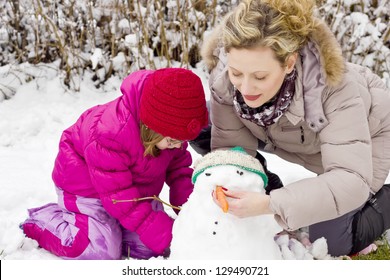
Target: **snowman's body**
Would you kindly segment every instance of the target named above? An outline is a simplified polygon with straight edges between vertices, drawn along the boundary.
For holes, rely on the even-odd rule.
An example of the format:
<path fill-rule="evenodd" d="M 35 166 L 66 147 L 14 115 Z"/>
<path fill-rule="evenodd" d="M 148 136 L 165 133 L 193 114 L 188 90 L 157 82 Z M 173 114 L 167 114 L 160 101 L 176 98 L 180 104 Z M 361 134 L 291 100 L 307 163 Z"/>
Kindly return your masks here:
<path fill-rule="evenodd" d="M 222 165 L 209 168 L 199 175 L 195 184 L 194 189 L 187 202 L 183 206 L 173 226 L 173 239 L 171 245 L 171 259 L 277 259 L 281 259 L 281 252 L 274 239 L 275 234 L 281 231 L 281 227 L 277 223 L 272 215 L 263 215 L 246 218 L 239 218 L 229 213 L 224 213 L 221 208 L 216 205 L 212 198 L 212 193 L 218 185 L 230 190 L 241 190 L 257 192 L 264 192 L 263 181 L 259 175 L 232 165 Z"/>

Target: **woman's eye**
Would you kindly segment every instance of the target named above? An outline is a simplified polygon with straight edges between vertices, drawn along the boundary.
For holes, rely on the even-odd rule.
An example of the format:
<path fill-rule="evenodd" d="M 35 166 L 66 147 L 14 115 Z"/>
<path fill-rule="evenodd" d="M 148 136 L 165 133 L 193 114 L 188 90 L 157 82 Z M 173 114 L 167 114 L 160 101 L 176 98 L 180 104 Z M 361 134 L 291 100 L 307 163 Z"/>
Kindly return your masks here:
<path fill-rule="evenodd" d="M 263 80 L 267 77 L 255 77 L 256 80 Z"/>
<path fill-rule="evenodd" d="M 237 77 L 242 76 L 240 75 L 242 74 L 238 73 L 231 72 L 232 76 Z"/>

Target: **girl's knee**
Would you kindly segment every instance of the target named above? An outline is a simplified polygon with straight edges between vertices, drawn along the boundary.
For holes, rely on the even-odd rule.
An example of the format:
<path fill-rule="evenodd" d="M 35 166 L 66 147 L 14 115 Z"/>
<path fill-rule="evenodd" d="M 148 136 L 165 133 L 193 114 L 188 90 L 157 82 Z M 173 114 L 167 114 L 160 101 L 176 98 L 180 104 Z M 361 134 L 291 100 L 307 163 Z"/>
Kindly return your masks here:
<path fill-rule="evenodd" d="M 104 223 L 99 222 L 93 219 L 89 219 L 89 228 L 88 233 L 89 245 L 80 257 L 80 259 L 98 259 L 107 260 L 112 259 L 116 260 L 121 259 L 122 253 L 122 231 L 117 221 L 113 219 Z"/>
<path fill-rule="evenodd" d="M 122 250 L 123 256 L 128 257 L 126 258 L 145 259 L 149 259 L 157 256 L 157 254 L 146 246 L 140 239 L 138 234 L 125 229 L 123 229 L 123 241 Z"/>

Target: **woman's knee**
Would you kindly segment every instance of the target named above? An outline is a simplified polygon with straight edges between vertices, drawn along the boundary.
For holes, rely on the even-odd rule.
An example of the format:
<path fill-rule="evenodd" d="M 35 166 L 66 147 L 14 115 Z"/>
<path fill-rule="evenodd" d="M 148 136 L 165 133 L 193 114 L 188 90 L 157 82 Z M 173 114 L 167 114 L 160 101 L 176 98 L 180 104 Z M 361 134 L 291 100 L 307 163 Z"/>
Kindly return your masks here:
<path fill-rule="evenodd" d="M 328 249 L 328 253 L 333 256 L 349 255 L 351 251 L 353 246 L 353 242 L 352 223 L 353 217 L 356 212 L 357 211 L 353 211 L 338 218 L 331 220 L 318 223 L 310 226 L 309 229 L 309 237 L 311 242 L 313 242 L 319 238 L 324 237 L 327 241 Z"/>

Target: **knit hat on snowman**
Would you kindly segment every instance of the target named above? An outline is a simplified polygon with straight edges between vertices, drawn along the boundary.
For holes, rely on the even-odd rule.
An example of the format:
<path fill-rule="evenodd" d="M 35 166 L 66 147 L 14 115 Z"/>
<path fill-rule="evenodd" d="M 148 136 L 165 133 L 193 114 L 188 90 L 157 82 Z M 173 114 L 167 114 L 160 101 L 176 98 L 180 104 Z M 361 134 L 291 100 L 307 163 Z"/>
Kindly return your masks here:
<path fill-rule="evenodd" d="M 239 146 L 233 148 L 228 150 L 217 150 L 209 153 L 195 162 L 194 167 L 194 171 L 192 177 L 192 182 L 195 184 L 197 177 L 207 169 L 212 167 L 224 165 L 228 165 L 235 166 L 241 169 L 249 171 L 259 175 L 262 179 L 264 183 L 264 189 L 267 185 L 268 179 L 260 162 L 255 158 L 246 153 L 244 149 Z"/>

